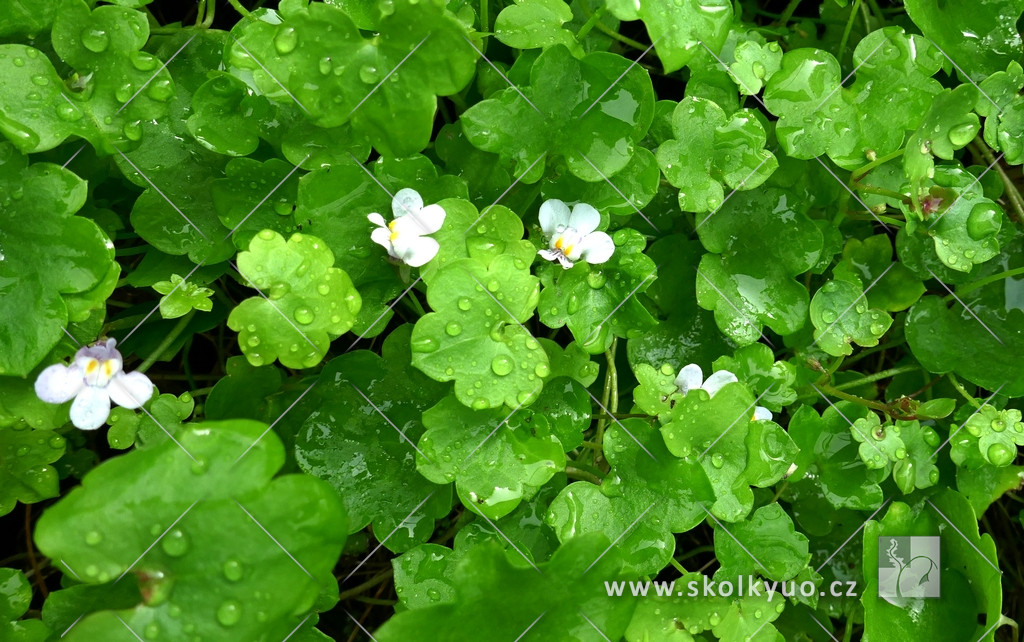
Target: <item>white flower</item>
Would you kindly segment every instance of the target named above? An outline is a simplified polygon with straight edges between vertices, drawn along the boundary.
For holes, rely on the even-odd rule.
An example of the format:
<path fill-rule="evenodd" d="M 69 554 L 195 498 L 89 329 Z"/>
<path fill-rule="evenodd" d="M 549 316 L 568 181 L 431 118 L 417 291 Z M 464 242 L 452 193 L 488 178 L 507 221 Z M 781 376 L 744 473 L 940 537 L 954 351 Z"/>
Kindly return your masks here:
<path fill-rule="evenodd" d="M 371 239 L 386 249 L 391 257 L 402 261 L 411 267 L 419 267 L 432 260 L 440 248 L 437 241 L 424 235 L 435 233 L 442 227 L 447 212 L 439 205 L 435 204 L 424 207 L 422 198 L 418 192 L 410 188 L 403 188 L 395 194 L 392 204 L 394 218 L 389 224 L 380 213 L 371 213 L 366 217 L 378 227 L 371 232 Z"/>
<path fill-rule="evenodd" d="M 612 255 L 616 247 L 610 236 L 603 232 L 595 231 L 600 223 L 600 215 L 594 207 L 585 203 L 578 203 L 571 209 L 562 200 L 552 199 L 541 204 L 539 215 L 540 225 L 549 242 L 549 249 L 537 251 L 539 255 L 548 260 L 556 260 L 566 269 L 573 267 L 575 261 L 582 260 L 591 264 L 605 263 Z"/>
<path fill-rule="evenodd" d="M 70 411 L 70 419 L 75 426 L 84 430 L 95 430 L 105 423 L 109 415 L 111 401 L 128 409 L 140 408 L 153 395 L 153 383 L 141 372 L 126 373 L 122 371 L 123 358 L 115 347 L 116 339 L 109 339 L 79 349 L 75 355 L 71 365 L 57 364 L 49 366 L 41 372 L 35 383 L 36 394 L 42 401 L 58 404 L 74 399 Z"/>
<path fill-rule="evenodd" d="M 716 371 L 704 381 L 702 369 L 696 364 L 690 364 L 681 369 L 675 380 L 676 385 L 684 396 L 692 389 L 703 389 L 712 397 L 727 384 L 737 382 L 738 378 L 732 373 L 726 370 Z M 755 406 L 751 420 L 772 420 L 773 415 L 767 408 L 760 406 Z"/>

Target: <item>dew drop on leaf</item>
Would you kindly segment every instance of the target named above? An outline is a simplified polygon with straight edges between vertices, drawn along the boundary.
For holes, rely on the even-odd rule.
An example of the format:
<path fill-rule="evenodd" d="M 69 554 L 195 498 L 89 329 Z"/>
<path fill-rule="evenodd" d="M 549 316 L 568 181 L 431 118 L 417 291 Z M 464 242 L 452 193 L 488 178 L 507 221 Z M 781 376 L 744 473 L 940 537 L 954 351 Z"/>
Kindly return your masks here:
<path fill-rule="evenodd" d="M 236 559 L 230 559 L 224 563 L 223 568 L 224 575 L 229 581 L 236 582 L 242 578 L 244 569 L 242 563 Z"/>
<path fill-rule="evenodd" d="M 179 557 L 183 555 L 188 551 L 189 543 L 187 535 L 180 529 L 175 528 L 166 534 L 161 541 L 161 545 L 165 553 L 172 557 Z"/>
<path fill-rule="evenodd" d="M 97 531 L 89 531 L 85 536 L 85 541 L 87 545 L 93 546 L 97 545 L 103 540 L 102 534 Z"/>
<path fill-rule="evenodd" d="M 459 335 L 462 331 L 462 326 L 457 322 L 452 321 L 448 323 L 445 328 L 446 333 L 450 336 L 455 336 Z"/>
<path fill-rule="evenodd" d="M 223 626 L 232 626 L 236 624 L 240 621 L 242 613 L 242 608 L 240 603 L 235 600 L 228 600 L 221 604 L 217 611 L 217 619 Z"/>
<path fill-rule="evenodd" d="M 315 317 L 313 311 L 303 305 L 294 310 L 294 318 L 299 323 L 305 325 L 312 323 Z"/>
<path fill-rule="evenodd" d="M 491 364 L 491 368 L 494 373 L 500 376 L 504 376 L 509 374 L 513 368 L 512 362 L 507 357 L 499 355 L 492 360 Z"/>
<path fill-rule="evenodd" d="M 296 47 L 298 43 L 298 35 L 295 29 L 291 27 L 285 27 L 278 32 L 274 38 L 274 45 L 277 51 L 281 54 L 287 54 L 293 51 Z"/>
<path fill-rule="evenodd" d="M 87 28 L 81 32 L 80 36 L 83 46 L 90 51 L 96 53 L 102 53 L 109 47 L 110 39 L 108 34 L 103 29 Z"/>
<path fill-rule="evenodd" d="M 984 239 L 998 232 L 1001 226 L 1001 221 L 998 213 L 991 205 L 984 203 L 980 203 L 975 205 L 967 219 L 967 232 L 972 239 L 979 241 Z"/>

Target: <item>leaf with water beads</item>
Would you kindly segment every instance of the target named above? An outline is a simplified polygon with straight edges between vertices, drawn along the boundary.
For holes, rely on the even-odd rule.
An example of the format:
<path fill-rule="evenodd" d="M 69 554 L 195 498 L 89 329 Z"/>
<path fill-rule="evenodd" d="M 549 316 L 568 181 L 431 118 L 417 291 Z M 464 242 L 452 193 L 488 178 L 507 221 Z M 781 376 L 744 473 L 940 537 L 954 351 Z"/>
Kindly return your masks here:
<path fill-rule="evenodd" d="M 334 266 L 334 255 L 321 239 L 296 233 L 287 241 L 273 230 L 263 230 L 253 238 L 248 251 L 239 253 L 237 266 L 246 284 L 258 289 L 264 294 L 248 298 L 233 309 L 228 318 L 228 326 L 239 333 L 239 345 L 251 364 L 259 366 L 277 359 L 288 368 L 308 368 L 317 365 L 325 355 L 330 341 L 349 330 L 361 305 L 361 299 L 346 272 Z"/>
<path fill-rule="evenodd" d="M 815 329 L 814 336 L 816 344 L 827 353 L 836 356 L 853 354 L 851 343 L 856 342 L 859 346 L 868 347 L 877 345 L 880 337 L 888 330 L 892 323 L 892 319 L 885 311 L 877 309 L 869 309 L 863 290 L 859 285 L 848 281 L 833 280 L 825 283 L 815 294 L 810 303 L 810 317 Z"/>
<path fill-rule="evenodd" d="M 998 467 L 1008 466 L 1016 459 L 1019 446 L 1024 446 L 1024 425 L 1021 410 L 1009 408 L 998 410 L 990 405 L 985 405 L 971 415 L 967 421 L 961 424 L 963 429 L 953 435 L 951 457 L 955 463 L 966 468 L 976 468 L 985 463 Z"/>
<path fill-rule="evenodd" d="M 512 255 L 501 254 L 487 265 L 476 259 L 461 259 L 452 262 L 438 272 L 428 288 L 427 299 L 433 311 L 417 320 L 412 337 L 412 364 L 437 381 L 455 381 L 455 395 L 460 402 L 476 409 L 506 407 L 516 408 L 536 398 L 550 372 L 548 357 L 540 345 L 521 324 L 532 316 L 539 297 L 538 279 L 530 274 L 528 266 Z"/>
<path fill-rule="evenodd" d="M 178 444 L 169 440 L 145 450 L 137 450 L 105 462 L 86 475 L 82 483 L 44 513 L 35 526 L 37 547 L 88 586 L 105 585 L 131 570 L 138 578 L 139 592 L 134 609 L 96 611 L 85 616 L 65 634 L 68 641 L 121 639 L 126 625 L 149 638 L 183 639 L 199 636 L 206 640 L 224 641 L 268 637 L 283 639 L 314 609 L 322 592 L 337 595 L 337 585 L 331 573 L 346 538 L 346 516 L 340 500 L 329 484 L 305 475 L 274 476 L 284 464 L 284 449 L 279 437 L 261 423 L 243 419 L 194 425 L 177 433 Z"/>
<path fill-rule="evenodd" d="M 172 274 L 170 281 L 161 281 L 153 284 L 152 288 L 162 295 L 159 305 L 162 318 L 168 319 L 177 318 L 183 316 L 192 310 L 208 311 L 212 310 L 212 302 L 210 298 L 213 294 L 213 290 L 183 279 L 179 274 Z"/>
<path fill-rule="evenodd" d="M 593 265 L 580 261 L 567 271 L 551 263 L 540 275 L 544 286 L 539 299 L 540 320 L 549 327 L 556 328 L 568 325 L 576 342 L 589 353 L 596 354 L 607 349 L 613 337 L 634 337 L 655 324 L 654 319 L 636 295 L 644 292 L 657 277 L 657 267 L 652 259 L 645 255 L 646 240 L 641 233 L 630 228 L 624 228 L 612 233 L 615 250 L 608 262 Z"/>
<path fill-rule="evenodd" d="M 6 641 L 15 642 L 42 642 L 50 637 L 51 633 L 43 623 L 34 619 L 21 619 L 29 608 L 32 600 L 32 588 L 27 578 L 18 570 L 11 568 L 0 568 L 0 633 Z"/>
<path fill-rule="evenodd" d="M 516 0 L 514 4 L 506 6 L 496 17 L 494 25 L 495 37 L 506 45 L 519 49 L 544 48 L 557 44 L 566 46 L 577 55 L 582 55 L 583 51 L 571 31 L 562 26 L 572 20 L 573 14 L 568 4 L 561 0 Z"/>
<path fill-rule="evenodd" d="M 57 472 L 51 464 L 59 459 L 65 452 L 65 438 L 50 430 L 37 430 L 22 421 L 0 427 L 0 515 L 4 515 L 13 510 L 17 503 L 31 504 L 59 495 Z"/>
<path fill-rule="evenodd" d="M 735 61 L 729 67 L 730 72 L 743 95 L 756 95 L 776 71 L 780 70 L 783 53 L 778 42 L 762 43 L 755 40 L 744 40 L 736 45 L 734 52 Z"/>
<path fill-rule="evenodd" d="M 784 407 L 797 401 L 797 394 L 793 387 L 796 383 L 797 374 L 793 365 L 786 361 L 776 361 L 770 348 L 760 342 L 736 349 L 732 357 L 722 356 L 714 362 L 712 371 L 726 370 L 736 375 L 739 380 L 747 383 L 759 398 L 758 404 L 778 413 Z"/>
<path fill-rule="evenodd" d="M 690 63 L 691 59 L 705 47 L 717 52 L 722 48 L 733 20 L 733 5 L 726 0 L 680 0 L 673 2 L 644 3 L 633 0 L 610 0 L 607 4 L 609 11 L 618 18 L 625 21 L 642 19 L 650 38 L 666 72 L 675 71 Z"/>
<path fill-rule="evenodd" d="M 933 460 L 933 455 L 940 444 L 939 436 L 931 427 L 921 426 L 918 421 L 897 421 L 893 424 L 881 425 L 876 413 L 869 413 L 866 417 L 858 418 L 851 427 L 851 432 L 856 441 L 860 442 L 859 455 L 867 468 L 878 472 L 883 480 L 891 473 L 896 484 L 905 495 L 919 488 L 927 488 L 936 484 L 939 479 L 939 471 Z"/>
<path fill-rule="evenodd" d="M 231 161 L 225 167 L 226 177 L 212 181 L 210 191 L 214 207 L 222 224 L 232 231 L 232 241 L 239 250 L 247 249 L 253 237 L 261 230 L 271 229 L 282 235 L 289 235 L 296 231 L 296 224 L 292 215 L 295 207 L 300 176 L 291 165 L 276 158 L 261 162 L 251 158 L 239 158 Z"/>
<path fill-rule="evenodd" d="M 1018 134 L 1024 127 L 1024 99 L 1020 95 L 1020 91 L 1024 86 L 1024 70 L 1018 62 L 1012 61 L 1005 70 L 993 74 L 979 84 L 980 95 L 976 108 L 977 113 L 985 117 L 984 134 L 985 142 L 994 150 L 1003 152 L 1003 160 L 1012 165 L 1021 164 L 1024 160 L 1024 142 Z"/>
<path fill-rule="evenodd" d="M 952 90 L 947 89 L 934 98 L 928 111 L 920 125 L 907 141 L 903 161 L 905 174 L 913 185 L 925 178 L 932 178 L 935 174 L 934 158 L 953 160 L 954 152 L 969 144 L 980 130 L 980 122 L 973 110 L 978 100 L 978 90 L 973 86 L 965 83 Z"/>
<path fill-rule="evenodd" d="M 888 235 L 879 234 L 862 239 L 852 238 L 847 241 L 840 261 L 833 269 L 833 277 L 838 280 L 850 281 L 863 287 L 867 285 L 871 286 L 865 295 L 868 306 L 891 312 L 902 311 L 915 303 L 925 291 L 924 285 L 907 266 L 900 262 L 893 263 L 892 242 Z"/>
<path fill-rule="evenodd" d="M 796 531 L 792 518 L 785 512 L 777 501 L 757 509 L 745 520 L 715 529 L 715 555 L 722 565 L 715 575 L 722 578 L 730 578 L 742 575 L 761 575 L 771 580 L 782 582 L 793 578 L 806 567 L 810 559 L 807 536 Z"/>
<path fill-rule="evenodd" d="M 253 95 L 248 87 L 239 79 L 225 72 L 211 71 L 209 80 L 195 91 L 192 97 L 192 113 L 186 123 L 189 131 L 200 144 L 214 152 L 231 156 L 245 156 L 255 151 L 259 144 L 259 121 L 270 119 L 273 110 L 265 97 Z"/>

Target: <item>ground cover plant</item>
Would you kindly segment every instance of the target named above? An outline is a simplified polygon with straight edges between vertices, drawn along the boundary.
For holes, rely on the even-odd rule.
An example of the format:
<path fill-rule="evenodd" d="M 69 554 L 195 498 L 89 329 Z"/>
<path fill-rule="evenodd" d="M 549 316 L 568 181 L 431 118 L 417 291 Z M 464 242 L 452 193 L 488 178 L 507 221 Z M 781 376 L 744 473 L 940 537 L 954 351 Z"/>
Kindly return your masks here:
<path fill-rule="evenodd" d="M 0 640 L 371 640 L 886 641 L 1016 640 L 1024 580 L 1020 549 L 1024 374 L 1024 238 L 1021 0 L 572 0 L 296 0 L 264 1 L 0 0 L 0 523 L 6 536 L 0 567 Z"/>

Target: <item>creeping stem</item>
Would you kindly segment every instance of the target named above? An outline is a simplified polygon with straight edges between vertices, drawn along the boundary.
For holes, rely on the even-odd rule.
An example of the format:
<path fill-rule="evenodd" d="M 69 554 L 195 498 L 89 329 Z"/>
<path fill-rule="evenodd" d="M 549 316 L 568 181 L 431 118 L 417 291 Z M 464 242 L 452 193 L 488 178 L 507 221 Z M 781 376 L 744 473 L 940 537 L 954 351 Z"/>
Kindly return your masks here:
<path fill-rule="evenodd" d="M 195 313 L 192 309 L 189 313 L 179 319 L 177 323 L 157 347 L 142 363 L 137 369 L 138 372 L 145 373 L 147 369 L 153 365 L 157 360 L 183 332 Z"/>

